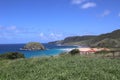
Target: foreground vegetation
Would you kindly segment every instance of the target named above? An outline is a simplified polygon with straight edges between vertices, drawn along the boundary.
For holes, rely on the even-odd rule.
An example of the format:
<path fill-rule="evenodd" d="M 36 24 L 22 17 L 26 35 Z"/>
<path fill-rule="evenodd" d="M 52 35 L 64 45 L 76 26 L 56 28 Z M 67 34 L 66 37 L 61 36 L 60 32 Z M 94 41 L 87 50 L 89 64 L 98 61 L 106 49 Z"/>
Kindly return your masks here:
<path fill-rule="evenodd" d="M 6 52 L 8 53 L 0 54 L 0 60 L 3 59 L 9 59 L 13 60 L 14 59 L 25 58 L 24 54 L 23 54 L 19 52 Z"/>
<path fill-rule="evenodd" d="M 1 60 L 0 63 L 0 80 L 120 80 L 120 60 L 118 59 L 112 59 L 94 58 L 88 58 L 81 56 L 76 55 L 72 56 L 68 55 L 61 55 L 63 56 L 49 57 L 33 58 L 29 59 L 25 59 L 9 60 Z"/>

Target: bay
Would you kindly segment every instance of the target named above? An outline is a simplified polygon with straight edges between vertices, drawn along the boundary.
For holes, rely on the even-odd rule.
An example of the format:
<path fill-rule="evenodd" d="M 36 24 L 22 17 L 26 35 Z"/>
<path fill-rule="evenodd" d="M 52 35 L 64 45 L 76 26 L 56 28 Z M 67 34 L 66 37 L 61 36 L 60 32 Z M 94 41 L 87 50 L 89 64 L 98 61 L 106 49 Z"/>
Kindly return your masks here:
<path fill-rule="evenodd" d="M 44 48 L 48 48 L 46 50 L 34 51 L 30 51 L 20 50 L 20 48 L 21 48 L 26 44 L 0 44 L 0 54 L 3 54 L 7 52 L 20 52 L 24 54 L 26 58 L 36 57 L 45 56 L 50 56 L 59 55 L 61 53 L 66 52 L 78 47 L 79 46 L 61 46 L 50 44 L 44 43 L 42 44 L 46 47 Z"/>

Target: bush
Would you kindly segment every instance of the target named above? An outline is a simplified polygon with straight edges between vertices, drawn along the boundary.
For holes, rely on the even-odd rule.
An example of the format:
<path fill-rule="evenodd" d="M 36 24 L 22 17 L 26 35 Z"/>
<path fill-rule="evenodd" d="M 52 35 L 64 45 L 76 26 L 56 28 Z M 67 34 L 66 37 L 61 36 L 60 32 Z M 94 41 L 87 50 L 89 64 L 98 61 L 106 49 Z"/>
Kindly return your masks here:
<path fill-rule="evenodd" d="M 1 54 L 0 57 L 2 59 L 16 59 L 21 58 L 25 58 L 24 54 L 17 52 L 7 52 L 9 53 Z"/>
<path fill-rule="evenodd" d="M 79 49 L 74 49 L 69 52 L 71 55 L 75 55 L 80 53 Z"/>
<path fill-rule="evenodd" d="M 59 56 L 68 56 L 71 55 L 67 53 L 69 52 L 62 52 L 64 53 L 60 53 Z"/>
<path fill-rule="evenodd" d="M 109 52 L 110 51 L 102 50 L 95 53 L 96 54 L 108 54 Z"/>

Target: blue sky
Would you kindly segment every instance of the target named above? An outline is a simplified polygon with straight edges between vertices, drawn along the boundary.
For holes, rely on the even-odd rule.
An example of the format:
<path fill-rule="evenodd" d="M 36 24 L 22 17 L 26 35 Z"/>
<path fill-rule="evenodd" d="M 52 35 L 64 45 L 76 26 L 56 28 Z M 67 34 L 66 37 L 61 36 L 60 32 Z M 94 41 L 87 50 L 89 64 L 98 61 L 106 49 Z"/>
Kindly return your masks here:
<path fill-rule="evenodd" d="M 0 44 L 9 43 L 24 43 L 32 41 L 46 42 L 63 39 L 68 36 L 85 35 L 97 35 L 103 33 L 111 32 L 112 31 L 120 28 L 120 0 L 0 0 Z"/>

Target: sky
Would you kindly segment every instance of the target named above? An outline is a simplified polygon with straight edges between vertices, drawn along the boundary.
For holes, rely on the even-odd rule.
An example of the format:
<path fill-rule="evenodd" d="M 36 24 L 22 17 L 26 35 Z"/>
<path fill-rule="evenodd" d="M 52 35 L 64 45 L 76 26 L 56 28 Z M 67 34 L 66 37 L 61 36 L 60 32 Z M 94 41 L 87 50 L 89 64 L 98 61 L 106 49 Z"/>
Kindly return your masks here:
<path fill-rule="evenodd" d="M 0 0 L 0 44 L 22 43 L 32 42 L 34 41 L 44 43 L 51 41 L 60 40 L 64 39 L 65 37 L 72 36 L 92 35 L 97 35 L 110 32 L 112 31 L 120 28 L 120 0 Z"/>

